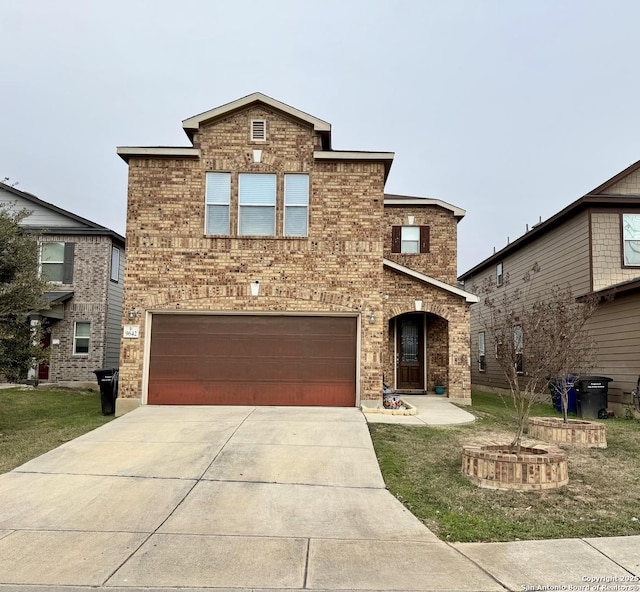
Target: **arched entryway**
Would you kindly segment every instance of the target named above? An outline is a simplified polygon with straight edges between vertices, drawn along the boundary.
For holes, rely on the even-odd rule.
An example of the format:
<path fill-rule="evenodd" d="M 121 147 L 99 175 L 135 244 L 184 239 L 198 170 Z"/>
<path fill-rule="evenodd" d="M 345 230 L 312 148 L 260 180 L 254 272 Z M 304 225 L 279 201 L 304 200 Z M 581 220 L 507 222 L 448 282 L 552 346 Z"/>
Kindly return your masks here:
<path fill-rule="evenodd" d="M 448 321 L 442 317 L 429 313 L 419 311 L 403 313 L 388 320 L 386 352 L 384 365 L 385 379 L 387 386 L 396 391 L 421 393 L 434 391 L 436 385 L 448 386 L 449 332 Z"/>

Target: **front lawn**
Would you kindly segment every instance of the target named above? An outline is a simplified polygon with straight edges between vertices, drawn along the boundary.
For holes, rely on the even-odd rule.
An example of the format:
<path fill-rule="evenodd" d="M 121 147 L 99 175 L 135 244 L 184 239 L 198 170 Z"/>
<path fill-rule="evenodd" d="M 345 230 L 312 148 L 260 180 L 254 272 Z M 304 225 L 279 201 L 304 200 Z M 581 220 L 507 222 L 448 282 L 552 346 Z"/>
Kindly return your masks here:
<path fill-rule="evenodd" d="M 6 472 L 66 442 L 110 421 L 114 416 L 102 416 L 99 391 L 55 390 L 43 389 L 23 390 L 16 388 L 0 390 L 0 473 Z"/>
<path fill-rule="evenodd" d="M 472 424 L 442 427 L 427 427 L 380 424 L 369 425 L 377 456 L 388 488 L 401 501 L 441 539 L 460 542 L 479 541 L 499 541 L 575 537 L 592 537 L 640 534 L 640 421 L 628 419 L 606 419 L 608 449 L 589 449 L 567 448 L 570 485 L 560 489 L 542 492 L 516 492 L 481 489 L 470 483 L 461 473 L 461 446 L 479 436 L 502 435 L 508 443 L 512 435 L 509 410 L 497 395 L 474 394 L 471 411 L 478 419 Z M 531 416 L 558 416 L 550 405 L 537 405 Z"/>

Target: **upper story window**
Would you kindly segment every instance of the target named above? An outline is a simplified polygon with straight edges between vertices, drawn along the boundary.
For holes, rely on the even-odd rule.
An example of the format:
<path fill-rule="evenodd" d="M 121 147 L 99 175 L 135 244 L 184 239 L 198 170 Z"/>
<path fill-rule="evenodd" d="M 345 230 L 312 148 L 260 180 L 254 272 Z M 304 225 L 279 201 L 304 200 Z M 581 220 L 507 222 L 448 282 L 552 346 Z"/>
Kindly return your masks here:
<path fill-rule="evenodd" d="M 205 233 L 208 235 L 229 235 L 229 219 L 231 184 L 231 174 L 228 172 L 206 172 L 205 223 Z"/>
<path fill-rule="evenodd" d="M 278 176 L 274 173 L 238 173 L 237 178 L 237 195 L 231 191 L 232 181 L 232 172 L 206 172 L 205 210 L 205 235 L 231 236 L 231 212 L 237 210 L 237 236 L 273 237 L 278 233 L 290 237 L 307 237 L 309 222 L 309 202 L 310 182 L 308 174 L 296 173 L 288 173 L 283 176 L 283 184 L 278 183 Z M 235 217 L 232 225 L 236 226 Z"/>
<path fill-rule="evenodd" d="M 496 265 L 496 285 L 498 286 L 502 286 L 504 282 L 503 271 L 503 263 L 501 262 Z"/>
<path fill-rule="evenodd" d="M 392 252 L 410 254 L 429 253 L 430 247 L 430 226 L 392 226 Z"/>
<path fill-rule="evenodd" d="M 120 249 L 112 245 L 111 258 L 111 270 L 110 277 L 111 281 L 118 282 L 120 278 Z"/>
<path fill-rule="evenodd" d="M 623 264 L 626 266 L 640 266 L 640 214 L 622 214 L 623 253 Z"/>
<path fill-rule="evenodd" d="M 266 119 L 257 119 L 251 121 L 251 141 L 266 141 Z"/>
<path fill-rule="evenodd" d="M 73 271 L 74 251 L 75 243 L 55 242 L 43 242 L 41 248 L 41 257 L 40 261 L 41 277 L 46 280 L 55 283 L 69 284 L 73 283 Z"/>
<path fill-rule="evenodd" d="M 286 174 L 284 180 L 284 234 L 287 236 L 293 236 L 304 237 L 308 235 L 308 216 L 309 194 L 309 177 L 305 174 Z"/>
<path fill-rule="evenodd" d="M 238 234 L 242 236 L 275 236 L 276 190 L 276 174 L 245 174 L 241 173 L 238 180 L 239 216 Z"/>

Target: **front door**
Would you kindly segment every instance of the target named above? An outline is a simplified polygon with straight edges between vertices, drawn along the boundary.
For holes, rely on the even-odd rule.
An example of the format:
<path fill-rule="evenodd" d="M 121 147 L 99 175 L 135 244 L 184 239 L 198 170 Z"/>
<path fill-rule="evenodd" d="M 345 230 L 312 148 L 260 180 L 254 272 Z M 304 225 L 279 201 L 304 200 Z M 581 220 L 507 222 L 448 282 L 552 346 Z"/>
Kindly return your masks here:
<path fill-rule="evenodd" d="M 49 379 L 49 362 L 47 361 L 39 364 L 38 369 L 38 380 L 45 380 L 45 381 Z M 43 327 L 43 333 L 41 338 L 41 342 L 42 346 L 45 350 L 49 350 L 51 343 L 51 335 L 48 327 Z"/>
<path fill-rule="evenodd" d="M 408 314 L 400 316 L 396 320 L 397 350 L 397 389 L 424 390 L 424 314 Z"/>

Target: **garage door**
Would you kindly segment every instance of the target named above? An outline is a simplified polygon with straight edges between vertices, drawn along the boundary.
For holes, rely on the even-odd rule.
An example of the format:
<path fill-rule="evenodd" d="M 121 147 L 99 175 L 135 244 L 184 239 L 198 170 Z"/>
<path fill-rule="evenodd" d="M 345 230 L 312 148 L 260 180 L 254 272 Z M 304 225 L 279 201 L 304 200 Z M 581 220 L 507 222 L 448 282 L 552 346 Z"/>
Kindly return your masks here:
<path fill-rule="evenodd" d="M 355 317 L 189 315 L 155 314 L 152 321 L 148 397 L 148 404 L 302 405 L 319 406 L 355 406 L 356 392 L 356 335 L 357 321 Z"/>

